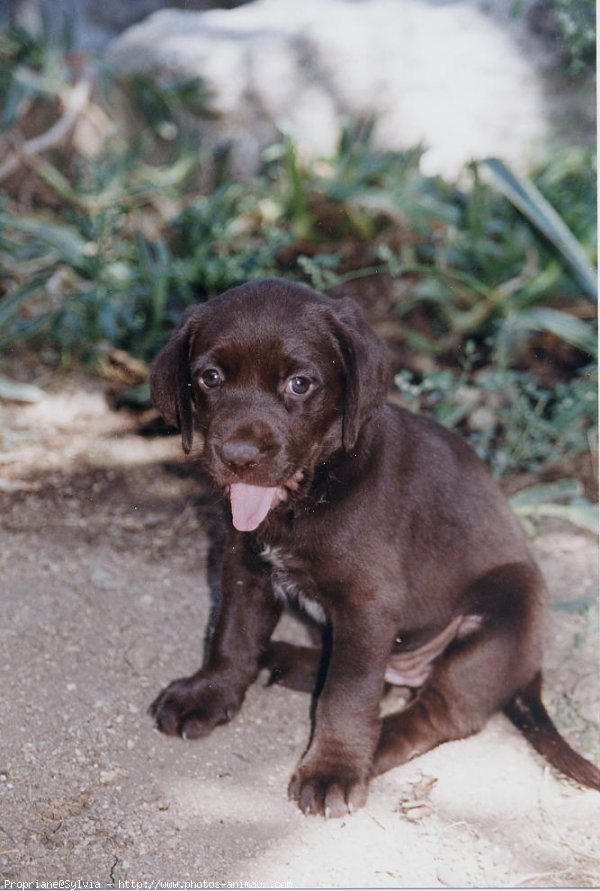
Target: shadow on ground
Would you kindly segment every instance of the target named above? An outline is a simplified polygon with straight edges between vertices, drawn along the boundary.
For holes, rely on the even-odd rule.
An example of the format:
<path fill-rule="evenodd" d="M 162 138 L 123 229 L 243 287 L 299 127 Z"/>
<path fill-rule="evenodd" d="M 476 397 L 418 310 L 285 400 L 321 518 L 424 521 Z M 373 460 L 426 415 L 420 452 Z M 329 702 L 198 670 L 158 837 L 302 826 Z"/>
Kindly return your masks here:
<path fill-rule="evenodd" d="M 0 877 L 16 881 L 84 880 L 111 887 L 121 882 L 203 881 L 291 882 L 293 886 L 499 886 L 593 887 L 600 882 L 598 843 L 600 796 L 553 775 L 501 716 L 476 737 L 447 745 L 375 781 L 366 810 L 340 821 L 304 818 L 286 798 L 286 783 L 309 737 L 309 701 L 303 694 L 255 684 L 238 719 L 197 744 L 164 738 L 154 731 L 145 709 L 164 683 L 199 667 L 211 602 L 206 573 L 210 531 L 218 530 L 219 508 L 192 464 L 184 463 L 175 439 L 141 439 L 131 418 L 109 412 L 96 392 L 78 390 L 50 397 L 44 406 L 2 412 L 4 449 L 0 454 L 2 600 L 0 623 L 3 692 L 0 779 Z M 568 527 L 552 526 L 532 543 L 560 609 L 549 612 L 546 700 L 564 734 L 599 761 L 597 717 L 599 695 L 596 662 L 597 621 L 594 610 L 576 607 L 597 590 L 596 541 Z M 279 635 L 300 641 L 306 632 L 287 617 Z"/>

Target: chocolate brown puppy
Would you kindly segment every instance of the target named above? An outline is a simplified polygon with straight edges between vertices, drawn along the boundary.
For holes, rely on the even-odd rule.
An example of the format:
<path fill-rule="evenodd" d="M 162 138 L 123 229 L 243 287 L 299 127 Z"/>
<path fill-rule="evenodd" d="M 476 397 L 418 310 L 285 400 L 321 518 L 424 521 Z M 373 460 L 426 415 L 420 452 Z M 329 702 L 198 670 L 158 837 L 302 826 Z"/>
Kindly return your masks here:
<path fill-rule="evenodd" d="M 541 701 L 541 648 L 544 584 L 515 519 L 483 463 L 462 439 L 433 421 L 386 403 L 388 372 L 385 348 L 352 300 L 332 299 L 283 280 L 269 279 L 236 288 L 188 312 L 153 365 L 151 379 L 154 404 L 170 424 L 180 429 L 184 451 L 190 452 L 195 419 L 204 437 L 203 464 L 213 485 L 230 499 L 231 523 L 222 572 L 220 612 L 202 669 L 191 677 L 173 681 L 150 707 L 160 731 L 193 740 L 234 717 L 262 666 L 270 669 L 273 681 L 301 689 L 317 688 L 313 730 L 309 745 L 290 782 L 289 792 L 304 812 L 339 816 L 365 803 L 369 779 L 441 743 L 476 733 L 496 711 L 503 710 L 552 765 L 583 783 L 600 790 L 600 771 L 570 748 L 553 725 Z M 291 599 L 324 625 L 323 652 L 270 640 L 284 604 Z M 380 702 L 386 682 L 412 687 L 416 695 L 403 711 L 380 719 Z"/>

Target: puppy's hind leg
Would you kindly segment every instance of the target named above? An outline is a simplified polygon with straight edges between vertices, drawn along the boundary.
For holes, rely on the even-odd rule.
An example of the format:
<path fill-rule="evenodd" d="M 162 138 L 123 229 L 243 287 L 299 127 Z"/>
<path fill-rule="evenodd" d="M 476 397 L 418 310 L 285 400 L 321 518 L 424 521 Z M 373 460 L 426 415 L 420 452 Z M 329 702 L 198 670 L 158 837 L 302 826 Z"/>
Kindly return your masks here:
<path fill-rule="evenodd" d="M 275 684 L 299 691 L 313 693 L 319 680 L 322 658 L 321 649 L 304 646 L 293 645 L 284 641 L 271 641 L 267 652 L 261 661 L 261 668 L 269 670 L 268 685 Z"/>
<path fill-rule="evenodd" d="M 381 733 L 373 764 L 372 775 L 378 775 L 444 742 L 464 738 L 480 730 L 494 713 L 504 708 L 518 690 L 529 683 L 539 669 L 540 650 L 539 641 L 543 583 L 537 570 L 527 563 L 513 563 L 496 568 L 477 581 L 467 592 L 464 601 L 468 618 L 464 637 L 460 632 L 433 664 L 431 674 L 416 697 L 403 711 L 390 715 L 383 720 Z"/>

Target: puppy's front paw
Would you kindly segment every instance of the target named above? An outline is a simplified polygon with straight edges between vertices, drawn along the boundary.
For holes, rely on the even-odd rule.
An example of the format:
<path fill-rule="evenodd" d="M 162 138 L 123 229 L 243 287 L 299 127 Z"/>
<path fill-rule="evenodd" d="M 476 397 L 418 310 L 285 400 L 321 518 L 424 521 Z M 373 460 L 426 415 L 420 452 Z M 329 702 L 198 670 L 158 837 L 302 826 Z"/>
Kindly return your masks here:
<path fill-rule="evenodd" d="M 366 803 L 368 786 L 368 771 L 359 771 L 353 765 L 340 763 L 330 767 L 325 763 L 321 765 L 317 762 L 312 765 L 301 763 L 292 778 L 288 788 L 288 796 L 294 800 L 305 814 L 323 815 L 327 817 L 341 817 L 361 807 Z"/>
<path fill-rule="evenodd" d="M 239 708 L 240 702 L 231 691 L 227 692 L 215 677 L 207 674 L 199 673 L 191 677 L 175 680 L 162 690 L 149 708 L 149 713 L 154 719 L 158 729 L 168 735 L 178 735 L 185 739 L 196 739 L 207 735 L 217 726 L 231 720 Z"/>

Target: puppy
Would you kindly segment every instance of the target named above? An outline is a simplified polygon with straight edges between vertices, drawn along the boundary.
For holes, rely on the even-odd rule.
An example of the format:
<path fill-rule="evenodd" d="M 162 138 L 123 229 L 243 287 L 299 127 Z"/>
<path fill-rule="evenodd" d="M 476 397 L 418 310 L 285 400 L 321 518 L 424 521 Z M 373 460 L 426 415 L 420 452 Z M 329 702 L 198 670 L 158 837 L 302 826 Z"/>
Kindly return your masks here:
<path fill-rule="evenodd" d="M 232 519 L 222 573 L 220 611 L 203 668 L 191 677 L 173 681 L 150 708 L 160 731 L 192 740 L 233 718 L 262 666 L 270 669 L 272 681 L 300 689 L 315 689 L 317 697 L 311 741 L 291 780 L 288 792 L 305 813 L 341 816 L 365 803 L 369 779 L 446 741 L 463 738 L 480 730 L 492 714 L 502 709 L 541 754 L 564 774 L 600 790 L 600 770 L 569 748 L 552 723 L 541 702 L 541 646 L 544 585 L 513 515 L 482 462 L 463 440 L 434 421 L 386 403 L 388 376 L 386 350 L 352 300 L 326 298 L 307 288 L 276 278 L 240 286 L 188 312 L 151 369 L 153 403 L 169 424 L 180 429 L 185 453 L 192 447 L 194 414 L 204 437 L 203 463 L 211 482 L 229 499 Z M 285 602 L 292 600 L 324 626 L 323 652 L 270 640 Z M 411 687 L 416 695 L 404 710 L 380 719 L 380 702 L 386 683 Z"/>

